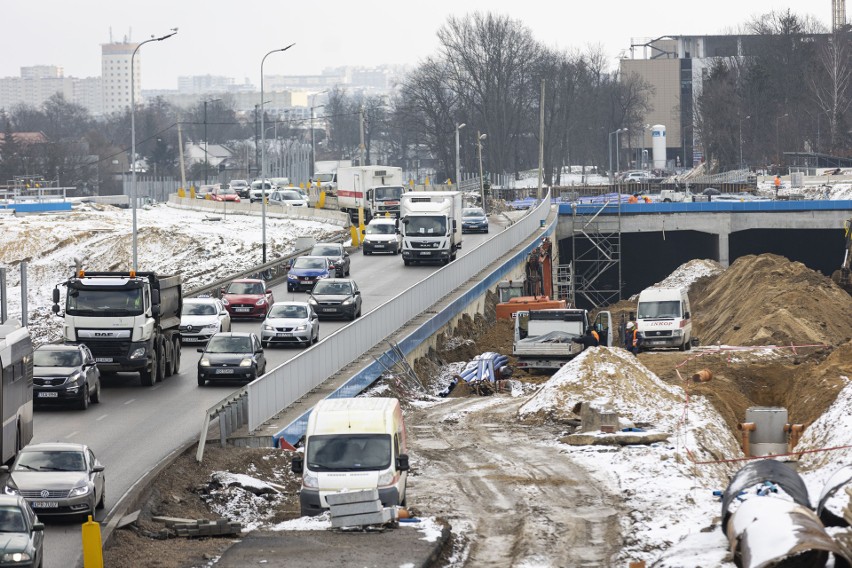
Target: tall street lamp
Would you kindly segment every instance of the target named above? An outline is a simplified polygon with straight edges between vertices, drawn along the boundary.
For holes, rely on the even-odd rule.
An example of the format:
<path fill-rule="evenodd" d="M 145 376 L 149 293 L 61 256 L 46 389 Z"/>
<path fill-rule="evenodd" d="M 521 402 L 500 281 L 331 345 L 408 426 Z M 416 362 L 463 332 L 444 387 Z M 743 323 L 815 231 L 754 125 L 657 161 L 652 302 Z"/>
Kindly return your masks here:
<path fill-rule="evenodd" d="M 752 117 L 749 115 L 740 118 L 739 123 L 739 168 L 743 169 L 744 165 L 743 156 L 743 142 L 742 127 L 742 123 L 743 119 L 748 120 Z"/>
<path fill-rule="evenodd" d="M 208 151 L 207 118 L 207 108 L 208 102 L 214 102 L 221 101 L 221 98 L 215 98 L 203 101 L 204 109 L 204 140 L 205 168 L 204 178 L 206 186 L 208 183 L 208 172 L 209 168 L 208 157 Z"/>
<path fill-rule="evenodd" d="M 328 89 L 327 89 L 311 95 L 310 118 L 311 149 L 311 162 L 309 168 L 309 177 L 312 181 L 315 171 L 314 172 L 315 161 L 315 145 L 314 122 L 314 109 L 323 108 L 325 105 L 314 106 L 315 98 L 318 95 L 328 93 Z"/>
<path fill-rule="evenodd" d="M 130 76 L 131 82 L 131 169 L 132 173 L 131 188 L 132 218 L 132 261 L 133 271 L 136 272 L 138 268 L 137 225 L 136 202 L 137 198 L 136 175 L 136 148 L 135 125 L 135 70 L 134 66 L 136 52 L 145 44 L 154 41 L 161 41 L 169 38 L 177 33 L 178 28 L 172 28 L 171 32 L 159 37 L 153 37 L 138 44 L 134 50 L 131 57 L 131 72 Z"/>
<path fill-rule="evenodd" d="M 480 188 L 480 192 L 483 211 L 487 214 L 485 195 L 484 188 L 483 170 L 482 161 L 482 146 L 481 141 L 487 137 L 487 134 L 477 131 L 477 138 L 478 154 L 479 168 Z"/>
<path fill-rule="evenodd" d="M 621 128 L 608 134 L 608 154 L 610 177 L 610 185 L 614 184 L 614 172 L 612 166 L 612 136 L 616 134 L 616 138 L 619 133 L 626 130 L 626 129 Z"/>
<path fill-rule="evenodd" d="M 262 230 L 262 262 L 264 265 L 267 261 L 266 230 L 266 188 L 265 190 L 266 181 L 265 154 L 266 156 L 264 123 L 264 113 L 263 106 L 265 102 L 264 95 L 263 66 L 266 58 L 273 53 L 282 52 L 287 50 L 295 44 L 293 43 L 285 47 L 272 50 L 265 54 L 261 62 L 261 101 L 260 105 L 261 123 L 261 176 Z"/>
<path fill-rule="evenodd" d="M 780 157 L 779 131 L 779 123 L 780 119 L 784 118 L 789 116 L 789 113 L 784 113 L 786 114 L 776 117 L 776 160 L 779 166 L 779 171 L 780 169 L 781 160 Z"/>
<path fill-rule="evenodd" d="M 467 125 L 465 123 L 456 124 L 455 133 L 455 182 L 458 187 L 460 183 L 460 163 L 459 158 L 460 144 L 459 139 L 460 129 L 464 128 Z"/>

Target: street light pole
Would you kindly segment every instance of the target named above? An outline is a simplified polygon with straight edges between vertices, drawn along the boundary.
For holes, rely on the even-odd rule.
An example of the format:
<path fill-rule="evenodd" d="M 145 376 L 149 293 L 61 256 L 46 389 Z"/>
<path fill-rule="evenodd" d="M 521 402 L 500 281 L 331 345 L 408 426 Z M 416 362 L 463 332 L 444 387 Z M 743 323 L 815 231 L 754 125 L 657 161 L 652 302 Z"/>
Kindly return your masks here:
<path fill-rule="evenodd" d="M 309 168 L 309 178 L 313 181 L 315 160 L 315 145 L 314 122 L 314 108 L 323 108 L 325 105 L 314 106 L 315 96 L 329 92 L 327 89 L 311 95 L 310 119 L 311 157 L 311 162 Z"/>
<path fill-rule="evenodd" d="M 136 148 L 135 125 L 135 56 L 142 45 L 154 41 L 161 41 L 169 38 L 176 34 L 178 30 L 177 28 L 172 28 L 172 32 L 159 37 L 153 37 L 138 44 L 134 50 L 131 57 L 131 72 L 130 76 L 131 82 L 131 170 L 132 174 L 131 185 L 132 225 L 132 261 L 133 271 L 136 272 L 138 268 L 137 225 L 137 215 L 136 211 L 137 207 L 136 166 Z"/>
<path fill-rule="evenodd" d="M 456 125 L 455 132 L 455 181 L 457 188 L 460 183 L 460 158 L 459 160 L 460 144 L 459 139 L 460 129 L 464 128 L 467 125 L 465 123 L 461 123 Z"/>
<path fill-rule="evenodd" d="M 264 124 L 264 91 L 263 66 L 266 58 L 273 53 L 286 51 L 295 44 L 293 43 L 283 48 L 275 49 L 270 51 L 263 56 L 261 63 L 261 101 L 260 105 L 261 123 L 261 185 L 262 231 L 262 262 L 264 265 L 267 261 L 266 226 L 266 192 L 265 188 L 266 182 L 265 156 L 266 154 Z"/>
<path fill-rule="evenodd" d="M 205 165 L 205 175 L 204 173 L 205 185 L 209 184 L 208 183 L 208 172 L 209 168 L 208 155 L 208 151 L 207 118 L 207 106 L 208 102 L 216 102 L 222 100 L 219 98 L 214 98 L 216 99 L 203 100 L 204 110 L 204 143 Z"/>
<path fill-rule="evenodd" d="M 619 149 L 620 151 L 619 133 L 623 132 L 627 132 L 628 128 L 622 128 L 617 130 L 615 134 L 616 134 L 615 138 L 616 142 L 616 169 L 620 172 L 620 155 Z"/>
<path fill-rule="evenodd" d="M 779 123 L 780 119 L 790 116 L 786 113 L 776 118 L 776 161 L 779 167 L 779 174 L 780 172 L 780 166 L 781 162 L 780 155 L 779 130 Z"/>
<path fill-rule="evenodd" d="M 487 137 L 487 134 L 483 133 L 481 134 L 477 130 L 477 138 L 478 154 L 479 168 L 480 190 L 481 199 L 483 211 L 487 214 L 486 202 L 485 198 L 484 185 L 483 173 L 482 158 L 482 146 L 481 141 Z"/>
<path fill-rule="evenodd" d="M 739 152 L 739 169 L 743 169 L 744 164 L 743 157 L 743 144 L 742 127 L 742 123 L 743 119 L 742 116 L 739 121 L 739 147 L 740 145 Z M 750 119 L 750 114 L 749 116 L 743 117 L 747 120 Z"/>

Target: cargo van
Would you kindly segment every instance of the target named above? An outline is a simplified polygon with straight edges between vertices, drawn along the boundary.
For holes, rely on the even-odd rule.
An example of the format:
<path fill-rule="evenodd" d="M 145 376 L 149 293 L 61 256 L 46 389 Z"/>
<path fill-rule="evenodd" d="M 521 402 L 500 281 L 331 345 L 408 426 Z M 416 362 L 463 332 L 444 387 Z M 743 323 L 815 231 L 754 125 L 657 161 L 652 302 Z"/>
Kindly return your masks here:
<path fill-rule="evenodd" d="M 303 475 L 300 496 L 301 516 L 320 515 L 328 506 L 326 496 L 336 492 L 351 490 L 377 489 L 383 506 L 405 505 L 406 481 L 409 468 L 405 427 L 399 401 L 394 398 L 337 398 L 323 400 L 316 404 L 309 416 L 304 441 L 304 452 L 292 459 L 292 472 Z"/>
<path fill-rule="evenodd" d="M 692 326 L 689 300 L 685 288 L 660 288 L 652 287 L 640 292 L 637 309 L 636 325 L 641 338 L 641 349 L 645 350 L 663 347 L 675 347 L 683 351 L 690 349 Z"/>

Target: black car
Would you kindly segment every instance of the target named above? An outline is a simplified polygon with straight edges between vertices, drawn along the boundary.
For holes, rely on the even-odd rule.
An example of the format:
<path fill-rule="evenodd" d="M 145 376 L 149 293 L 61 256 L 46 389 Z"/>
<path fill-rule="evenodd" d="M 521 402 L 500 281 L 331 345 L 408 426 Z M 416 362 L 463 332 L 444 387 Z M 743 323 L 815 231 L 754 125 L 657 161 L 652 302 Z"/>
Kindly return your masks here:
<path fill-rule="evenodd" d="M 308 302 L 320 318 L 329 317 L 343 317 L 353 320 L 361 315 L 362 305 L 361 293 L 355 281 L 351 279 L 333 278 L 335 279 L 323 279 L 318 281 L 310 293 Z"/>
<path fill-rule="evenodd" d="M 0 542 L 2 542 L 2 566 L 18 566 L 41 567 L 43 563 L 44 524 L 40 522 L 26 500 L 18 495 L 0 495 Z"/>
<path fill-rule="evenodd" d="M 33 396 L 35 404 L 52 404 L 73 405 L 82 410 L 87 409 L 90 401 L 96 403 L 100 402 L 101 394 L 100 373 L 90 350 L 86 345 L 54 344 L 45 344 L 36 349 L 33 355 Z"/>
<path fill-rule="evenodd" d="M 350 260 L 349 255 L 342 243 L 316 243 L 308 254 L 308 256 L 322 256 L 330 258 L 337 275 L 335 276 L 342 277 L 350 275 Z"/>
<path fill-rule="evenodd" d="M 250 382 L 266 372 L 266 360 L 260 340 L 256 334 L 245 332 L 221 332 L 212 336 L 205 347 L 197 350 L 202 354 L 198 364 L 198 373 L 197 380 L 199 386 L 204 386 L 208 380 L 223 380 L 230 381 L 239 380 Z"/>

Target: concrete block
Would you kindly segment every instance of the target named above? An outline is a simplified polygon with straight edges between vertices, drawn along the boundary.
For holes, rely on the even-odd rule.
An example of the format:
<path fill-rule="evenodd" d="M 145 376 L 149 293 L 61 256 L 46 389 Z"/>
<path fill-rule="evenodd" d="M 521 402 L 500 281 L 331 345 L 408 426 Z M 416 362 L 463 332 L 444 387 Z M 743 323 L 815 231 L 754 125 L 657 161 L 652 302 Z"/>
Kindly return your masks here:
<path fill-rule="evenodd" d="M 331 523 L 333 528 L 382 524 L 390 522 L 391 518 L 390 509 L 384 509 L 380 512 L 367 514 L 345 516 L 343 517 L 331 517 Z"/>
<path fill-rule="evenodd" d="M 380 512 L 383 507 L 380 500 L 376 500 L 370 501 L 338 505 L 330 505 L 330 515 L 334 517 L 361 514 L 373 513 Z"/>
<path fill-rule="evenodd" d="M 329 506 L 377 500 L 379 497 L 377 489 L 367 489 L 369 490 L 353 491 L 330 494 L 326 496 L 326 500 Z"/>

